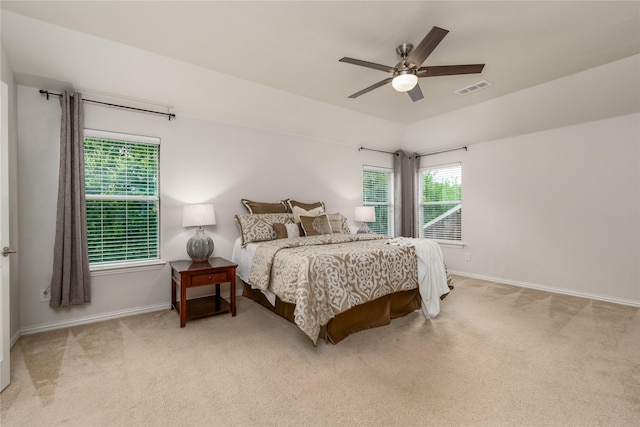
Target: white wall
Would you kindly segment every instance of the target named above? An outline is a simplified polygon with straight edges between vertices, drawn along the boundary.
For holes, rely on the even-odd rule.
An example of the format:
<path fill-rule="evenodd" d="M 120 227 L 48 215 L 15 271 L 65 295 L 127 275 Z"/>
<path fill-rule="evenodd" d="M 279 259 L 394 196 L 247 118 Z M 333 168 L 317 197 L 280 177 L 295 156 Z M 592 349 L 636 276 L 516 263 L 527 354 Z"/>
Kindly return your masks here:
<path fill-rule="evenodd" d="M 461 160 L 463 168 L 463 232 L 464 248 L 444 248 L 445 257 L 450 269 L 467 275 L 579 295 L 589 296 L 636 305 L 640 304 L 640 113 L 510 138 L 471 145 L 467 152 L 459 151 L 421 158 L 423 166 Z M 465 253 L 471 253 L 471 261 L 465 261 Z"/>
<path fill-rule="evenodd" d="M 427 151 L 437 151 L 433 147 L 461 146 L 481 142 L 492 141 L 519 135 L 630 114 L 640 111 L 640 54 L 629 57 L 529 88 L 515 92 L 478 104 L 410 124 L 404 130 L 402 147 L 406 150 L 421 153 Z M 466 97 L 474 97 L 472 92 Z"/>
<path fill-rule="evenodd" d="M 212 118 L 220 122 L 260 129 L 274 129 L 289 134 L 310 136 L 320 140 L 384 146 L 403 132 L 403 125 L 343 108 L 338 107 L 235 77 L 119 43 L 71 30 L 3 10 L 2 21 L 2 36 L 5 41 L 8 54 L 14 61 L 14 67 L 19 83 L 31 86 L 45 85 L 44 89 L 55 90 L 74 88 L 104 94 L 126 96 L 130 106 L 133 101 L 142 100 L 162 105 L 171 105 L 180 116 Z"/>
<path fill-rule="evenodd" d="M 392 167 L 392 155 L 357 150 L 357 147 L 307 139 L 286 134 L 228 125 L 181 116 L 171 122 L 162 117 L 124 111 L 85 103 L 85 127 L 96 129 L 161 137 L 161 257 L 166 260 L 187 259 L 185 245 L 194 230 L 181 228 L 181 209 L 185 203 L 212 202 L 216 207 L 217 225 L 207 228 L 215 243 L 214 255 L 230 259 L 234 240 L 239 234 L 232 216 L 245 211 L 240 198 L 269 201 L 292 198 L 307 202 L 323 200 L 330 212 L 341 212 L 352 219 L 354 207 L 360 203 L 362 182 L 361 173 L 363 164 Z M 139 272 L 92 276 L 92 302 L 85 306 L 55 310 L 39 300 L 39 290 L 50 285 L 56 204 L 60 109 L 57 98 L 48 101 L 38 93 L 38 88 L 18 86 L 19 114 L 19 183 L 21 220 L 20 225 L 20 244 L 24 262 L 20 264 L 21 282 L 21 300 L 20 321 L 23 332 L 32 332 L 85 320 L 168 307 L 170 299 L 169 267 Z"/>
<path fill-rule="evenodd" d="M 469 146 L 468 150 L 421 158 L 424 165 L 463 161 L 464 249 L 444 247 L 445 258 L 452 271 L 511 283 L 635 304 L 640 304 L 640 116 L 636 114 Z M 167 260 L 186 258 L 185 244 L 193 231 L 181 228 L 181 208 L 184 203 L 211 202 L 216 206 L 218 225 L 207 228 L 216 243 L 215 255 L 229 258 L 238 232 L 232 215 L 243 212 L 240 198 L 269 201 L 290 197 L 305 201 L 324 200 L 330 211 L 341 211 L 350 217 L 360 199 L 362 164 L 391 167 L 392 157 L 347 146 L 179 116 L 170 122 L 163 118 L 86 104 L 85 127 L 161 137 L 161 256 Z M 39 260 L 21 262 L 20 323 L 25 333 L 92 319 L 169 307 L 169 268 L 138 272 L 93 277 L 93 302 L 87 306 L 54 310 L 39 301 L 38 290 L 48 286 L 51 272 L 58 158 L 58 135 L 60 112 L 57 99 L 46 101 L 35 88 L 19 85 L 19 138 L 20 245 L 23 260 Z M 471 261 L 463 260 L 466 252 L 471 253 Z M 615 185 L 605 179 L 615 177 Z"/>
<path fill-rule="evenodd" d="M 464 249 L 444 247 L 445 259 L 452 271 L 473 276 L 639 305 L 640 299 L 640 115 L 636 114 L 469 146 L 469 150 L 421 158 L 423 166 L 458 161 L 463 163 Z M 238 232 L 232 215 L 244 212 L 240 198 L 269 201 L 290 197 L 305 201 L 324 200 L 330 211 L 341 211 L 351 218 L 354 207 L 360 202 L 362 164 L 391 167 L 392 157 L 347 146 L 179 116 L 170 122 L 163 118 L 86 104 L 85 127 L 161 137 L 161 258 L 168 260 L 186 258 L 185 244 L 193 231 L 181 228 L 181 209 L 184 203 L 211 202 L 216 206 L 218 225 L 207 228 L 216 243 L 215 255 L 229 258 Z M 168 268 L 92 277 L 93 302 L 87 306 L 56 310 L 39 301 L 38 290 L 48 286 L 51 273 L 57 178 L 60 109 L 56 98 L 47 102 L 34 87 L 19 86 L 19 138 L 20 245 L 23 259 L 39 262 L 21 262 L 20 321 L 22 331 L 27 333 L 84 321 L 168 307 L 170 289 Z M 466 252 L 471 253 L 471 261 L 463 260 Z M 615 178 L 615 186 L 606 178 Z"/>

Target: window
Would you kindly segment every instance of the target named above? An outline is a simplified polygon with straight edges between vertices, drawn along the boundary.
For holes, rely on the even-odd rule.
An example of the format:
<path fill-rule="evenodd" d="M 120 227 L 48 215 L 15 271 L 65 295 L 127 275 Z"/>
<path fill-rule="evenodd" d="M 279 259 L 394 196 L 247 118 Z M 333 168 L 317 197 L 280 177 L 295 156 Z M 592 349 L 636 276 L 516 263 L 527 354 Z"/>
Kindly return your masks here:
<path fill-rule="evenodd" d="M 159 138 L 146 137 L 90 130 L 85 130 L 84 145 L 86 209 L 87 219 L 89 263 L 95 265 L 159 259 L 159 198 L 158 194 Z"/>
<path fill-rule="evenodd" d="M 453 164 L 420 169 L 419 176 L 419 213 L 420 237 L 446 241 L 462 241 L 462 226 L 462 206 L 461 195 L 462 191 L 461 164 Z"/>
<path fill-rule="evenodd" d="M 376 222 L 367 224 L 372 232 L 385 235 L 394 235 L 394 230 L 393 219 L 394 215 L 393 196 L 393 171 L 390 169 L 365 166 L 363 170 L 363 206 L 374 206 L 376 215 Z"/>

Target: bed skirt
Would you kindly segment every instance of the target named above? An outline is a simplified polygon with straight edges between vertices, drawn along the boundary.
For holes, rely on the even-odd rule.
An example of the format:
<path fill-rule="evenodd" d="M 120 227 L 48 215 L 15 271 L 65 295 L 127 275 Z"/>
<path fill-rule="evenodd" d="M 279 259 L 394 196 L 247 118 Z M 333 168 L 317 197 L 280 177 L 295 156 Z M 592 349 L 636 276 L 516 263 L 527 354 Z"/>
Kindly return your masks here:
<path fill-rule="evenodd" d="M 360 331 L 389 324 L 391 319 L 404 316 L 420 308 L 422 300 L 418 288 L 411 290 L 396 292 L 352 308 L 335 316 L 322 329 L 320 336 L 334 345 L 351 334 Z M 260 290 L 252 288 L 244 282 L 243 296 L 253 300 L 275 313 L 293 323 L 295 304 L 283 302 L 277 296 L 275 307 L 271 304 Z"/>

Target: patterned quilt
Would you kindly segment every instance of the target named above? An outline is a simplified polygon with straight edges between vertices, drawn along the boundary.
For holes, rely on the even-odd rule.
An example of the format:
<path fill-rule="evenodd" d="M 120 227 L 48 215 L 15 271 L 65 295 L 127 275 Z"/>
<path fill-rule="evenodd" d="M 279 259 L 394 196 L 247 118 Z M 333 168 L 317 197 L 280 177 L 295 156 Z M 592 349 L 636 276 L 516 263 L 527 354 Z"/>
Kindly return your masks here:
<path fill-rule="evenodd" d="M 275 293 L 282 301 L 295 304 L 295 324 L 316 343 L 322 326 L 335 316 L 355 306 L 395 292 L 413 289 L 418 286 L 416 253 L 413 247 L 387 245 L 388 237 L 371 234 L 349 235 L 345 233 L 288 239 L 280 239 L 261 243 L 254 256 L 249 275 L 249 282 L 255 287 Z"/>

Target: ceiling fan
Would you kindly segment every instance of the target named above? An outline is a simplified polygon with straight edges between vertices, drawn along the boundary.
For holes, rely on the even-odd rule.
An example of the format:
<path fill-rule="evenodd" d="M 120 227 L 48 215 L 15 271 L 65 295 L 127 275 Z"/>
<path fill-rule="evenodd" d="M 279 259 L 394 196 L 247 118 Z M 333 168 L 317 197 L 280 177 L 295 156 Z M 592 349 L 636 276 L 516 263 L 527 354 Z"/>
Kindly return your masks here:
<path fill-rule="evenodd" d="M 349 98 L 355 98 L 384 85 L 390 82 L 396 91 L 408 93 L 414 103 L 424 97 L 418 83 L 418 78 L 451 75 L 481 73 L 485 64 L 456 65 L 421 67 L 423 63 L 448 33 L 450 31 L 434 26 L 414 50 L 412 44 L 406 43 L 397 47 L 396 51 L 403 59 L 394 67 L 346 57 L 342 57 L 339 61 L 391 73 L 392 77 L 387 78 L 349 96 Z"/>

